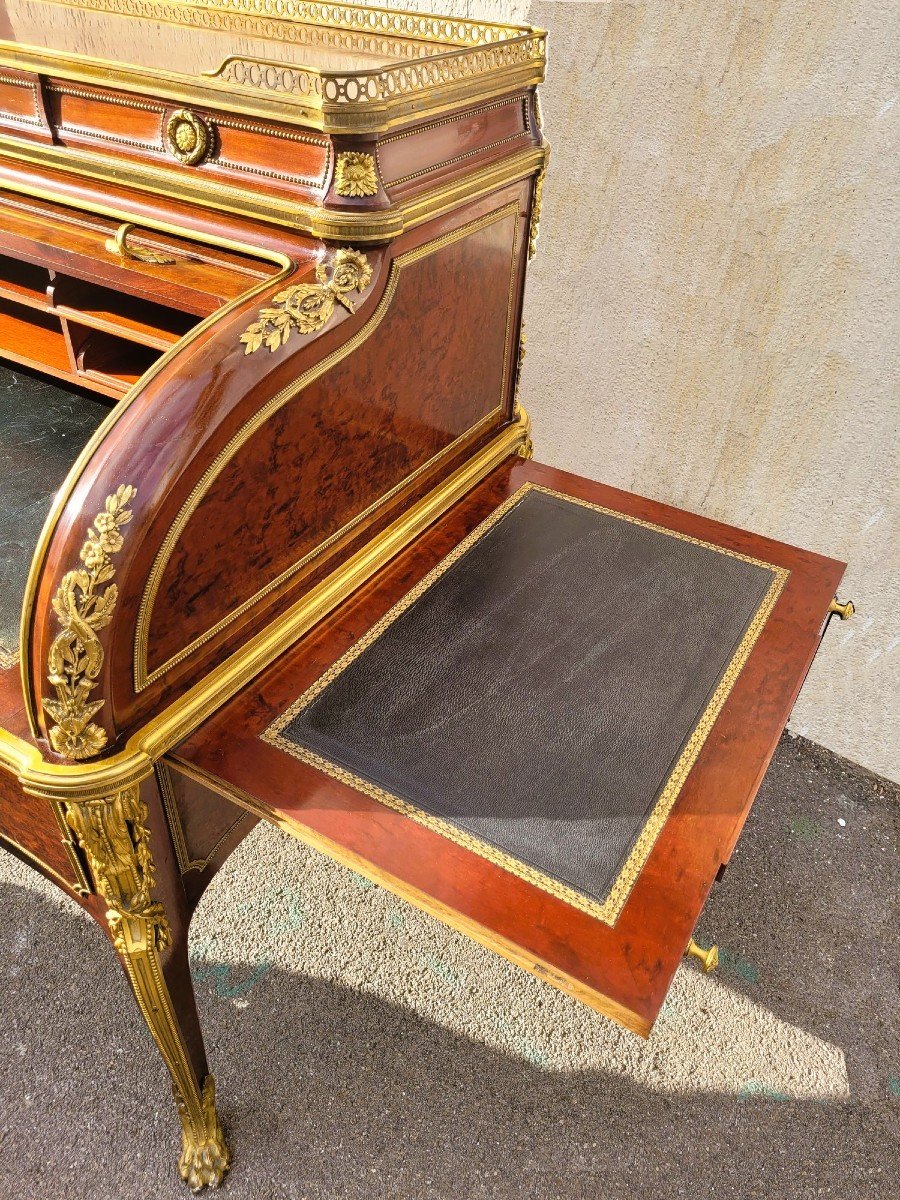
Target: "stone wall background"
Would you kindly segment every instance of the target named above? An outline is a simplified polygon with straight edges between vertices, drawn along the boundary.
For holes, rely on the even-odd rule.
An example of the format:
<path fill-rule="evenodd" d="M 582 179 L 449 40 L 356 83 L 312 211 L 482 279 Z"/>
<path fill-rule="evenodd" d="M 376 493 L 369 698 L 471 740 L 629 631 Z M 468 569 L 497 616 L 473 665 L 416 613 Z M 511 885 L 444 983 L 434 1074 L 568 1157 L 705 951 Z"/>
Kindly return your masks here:
<path fill-rule="evenodd" d="M 894 0 L 606 0 L 589 4 L 563 0 L 438 0 L 437 6 L 456 15 L 534 23 L 550 33 L 550 64 L 542 95 L 546 132 L 553 146 L 537 257 L 531 266 L 526 303 L 528 345 L 521 398 L 532 415 L 538 459 L 849 562 L 841 596 L 855 599 L 859 615 L 846 625 L 833 622 L 794 713 L 790 727 L 873 770 L 900 780 L 897 491 L 898 461 L 897 350 L 900 338 L 897 256 L 900 89 L 891 55 L 900 22 Z"/>

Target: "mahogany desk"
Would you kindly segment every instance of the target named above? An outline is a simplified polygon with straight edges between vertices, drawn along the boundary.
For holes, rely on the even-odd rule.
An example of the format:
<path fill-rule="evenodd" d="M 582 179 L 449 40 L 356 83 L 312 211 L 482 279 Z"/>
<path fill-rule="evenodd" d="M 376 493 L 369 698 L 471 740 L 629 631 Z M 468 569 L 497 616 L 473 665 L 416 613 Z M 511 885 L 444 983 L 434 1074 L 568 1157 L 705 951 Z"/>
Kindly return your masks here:
<path fill-rule="evenodd" d="M 518 398 L 525 266 L 535 250 L 547 156 L 536 89 L 544 74 L 544 36 L 539 30 L 296 0 L 6 0 L 0 4 L 0 683 L 0 841 L 72 895 L 104 928 L 171 1074 L 182 1130 L 181 1175 L 194 1190 L 221 1182 L 230 1161 L 193 995 L 187 952 L 189 918 L 217 869 L 259 818 L 276 823 L 643 1035 L 648 1035 L 684 950 L 715 963 L 690 937 L 716 873 L 726 864 L 831 613 L 851 614 L 833 599 L 844 565 L 532 462 L 529 423 Z"/>

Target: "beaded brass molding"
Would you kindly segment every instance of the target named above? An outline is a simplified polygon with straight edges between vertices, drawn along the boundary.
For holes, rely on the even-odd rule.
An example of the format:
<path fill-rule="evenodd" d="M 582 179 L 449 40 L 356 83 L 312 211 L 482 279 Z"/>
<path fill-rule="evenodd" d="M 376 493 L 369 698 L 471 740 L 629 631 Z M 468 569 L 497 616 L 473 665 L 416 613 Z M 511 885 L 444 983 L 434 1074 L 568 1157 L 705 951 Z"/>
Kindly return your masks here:
<path fill-rule="evenodd" d="M 362 293 L 372 280 L 372 268 L 363 253 L 349 248 L 338 250 L 329 264 L 319 261 L 315 269 L 317 283 L 293 285 L 275 294 L 272 304 L 260 310 L 259 320 L 250 324 L 238 340 L 245 345 L 245 355 L 253 354 L 263 346 L 273 352 L 285 344 L 295 328 L 300 334 L 311 334 L 321 328 L 331 316 L 338 302 L 350 313 L 355 313 L 355 306 L 348 296 L 353 290 Z"/>
<path fill-rule="evenodd" d="M 105 653 L 96 632 L 110 624 L 119 591 L 113 581 L 116 572 L 111 559 L 123 546 L 122 527 L 132 519 L 132 510 L 127 507 L 137 492 L 131 485 L 122 485 L 106 499 L 104 510 L 95 517 L 80 551 L 83 566 L 65 574 L 51 604 L 63 628 L 52 643 L 48 655 L 48 680 L 56 690 L 56 699 L 43 698 L 43 707 L 56 723 L 48 732 L 51 745 L 56 752 L 70 759 L 83 760 L 97 755 L 107 743 L 107 733 L 91 720 L 106 702 L 88 699 L 103 666 Z"/>
<path fill-rule="evenodd" d="M 475 853 L 559 899 L 609 925 L 614 926 L 710 732 L 767 621 L 789 576 L 788 570 L 641 519 L 530 482 L 523 485 L 481 523 L 396 604 L 260 735 L 263 741 Z M 337 764 L 284 738 L 281 731 L 301 712 L 421 596 L 531 491 L 536 491 L 762 567 L 772 572 L 772 581 L 710 699 L 667 778 L 620 873 L 602 902 L 594 899 L 445 820 L 423 810 Z"/>
<path fill-rule="evenodd" d="M 335 189 L 338 195 L 346 197 L 363 197 L 375 195 L 378 191 L 378 177 L 374 155 L 351 151 L 338 154 L 335 172 Z"/>
<path fill-rule="evenodd" d="M 172 942 L 171 928 L 162 904 L 152 899 L 155 877 L 148 826 L 148 811 L 136 784 L 112 794 L 91 799 L 65 801 L 60 804 L 66 825 L 71 829 L 88 864 L 94 889 L 108 905 L 106 916 L 117 952 L 121 957 L 140 1008 L 172 1076 L 174 1097 L 182 1127 L 182 1150 L 178 1165 L 182 1177 L 194 1191 L 220 1183 L 229 1165 L 229 1153 L 215 1107 L 214 1078 L 208 1075 L 199 1089 L 181 1035 L 159 956 Z"/>

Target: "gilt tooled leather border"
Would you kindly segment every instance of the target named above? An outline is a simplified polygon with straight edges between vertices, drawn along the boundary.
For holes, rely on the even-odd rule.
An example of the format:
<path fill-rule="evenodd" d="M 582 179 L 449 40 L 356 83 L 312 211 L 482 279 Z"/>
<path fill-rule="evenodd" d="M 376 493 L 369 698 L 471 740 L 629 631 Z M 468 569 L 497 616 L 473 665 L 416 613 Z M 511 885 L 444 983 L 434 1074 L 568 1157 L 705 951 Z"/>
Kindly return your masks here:
<path fill-rule="evenodd" d="M 614 925 L 659 835 L 710 732 L 761 633 L 787 581 L 789 570 L 626 514 L 529 482 L 517 490 L 396 604 L 260 735 L 262 740 L 432 830 L 606 924 Z M 435 816 L 282 736 L 283 730 L 360 655 L 531 491 L 536 491 L 772 571 L 773 578 L 706 707 L 698 719 L 618 875 L 602 902 L 594 899 L 441 818 Z"/>

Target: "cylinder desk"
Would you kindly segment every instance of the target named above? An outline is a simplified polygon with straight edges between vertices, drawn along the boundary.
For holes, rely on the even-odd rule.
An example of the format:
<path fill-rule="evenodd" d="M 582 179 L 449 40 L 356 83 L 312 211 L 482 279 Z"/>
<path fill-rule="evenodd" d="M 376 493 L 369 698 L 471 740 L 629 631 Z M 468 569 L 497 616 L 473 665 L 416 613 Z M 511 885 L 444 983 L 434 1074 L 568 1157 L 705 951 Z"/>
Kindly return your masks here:
<path fill-rule="evenodd" d="M 0 843 L 49 877 L 102 925 L 171 1076 L 182 1135 L 180 1174 L 193 1190 L 220 1183 L 230 1161 L 193 996 L 187 951 L 190 916 L 217 869 L 258 820 L 272 821 L 646 1037 L 685 949 L 715 963 L 690 937 L 712 883 L 730 854 L 830 615 L 852 611 L 833 599 L 843 564 L 536 463 L 519 389 L 525 268 L 535 251 L 548 156 L 537 93 L 545 68 L 545 36 L 537 29 L 303 0 L 6 0 L 0 6 Z"/>

